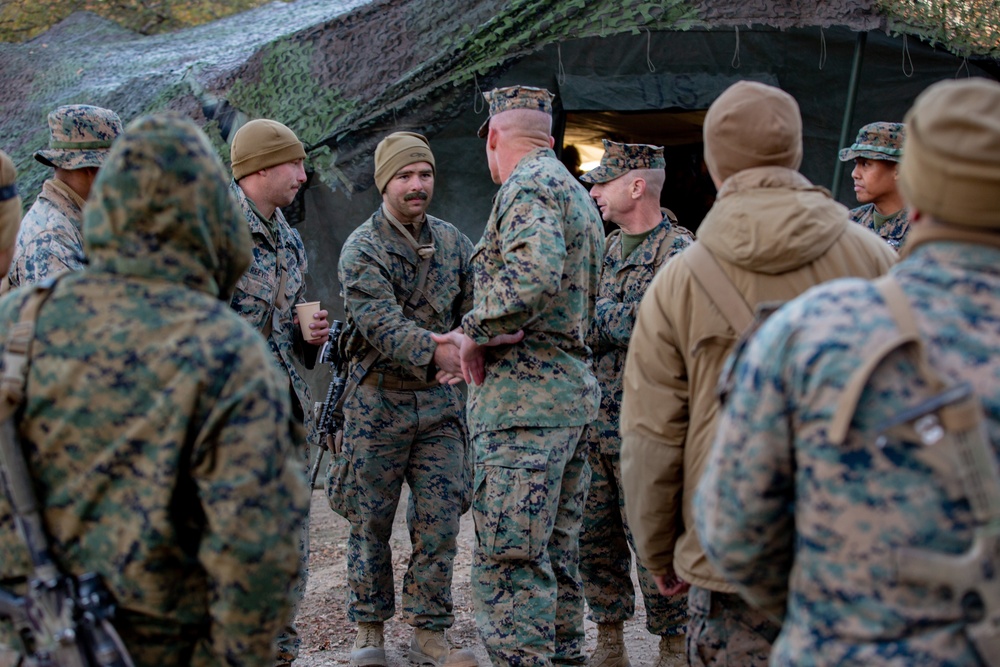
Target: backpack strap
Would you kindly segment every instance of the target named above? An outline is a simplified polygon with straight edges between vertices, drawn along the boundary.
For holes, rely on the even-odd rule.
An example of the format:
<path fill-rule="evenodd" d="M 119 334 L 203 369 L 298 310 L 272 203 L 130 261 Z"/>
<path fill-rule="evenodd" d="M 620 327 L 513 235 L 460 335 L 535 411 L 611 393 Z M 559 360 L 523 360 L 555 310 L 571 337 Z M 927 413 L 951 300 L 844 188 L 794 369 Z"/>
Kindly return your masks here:
<path fill-rule="evenodd" d="M 712 252 L 701 242 L 695 242 L 683 252 L 682 256 L 689 267 L 696 281 L 718 309 L 737 335 L 747 329 L 755 318 L 752 309 L 728 276 L 722 269 Z"/>
<path fill-rule="evenodd" d="M 924 378 L 938 391 L 943 390 L 947 385 L 931 367 L 909 301 L 898 282 L 892 275 L 885 275 L 873 282 L 890 312 L 898 331 L 898 335 L 874 349 L 865 359 L 861 366 L 852 374 L 839 398 L 837 408 L 828 430 L 829 442 L 836 444 L 843 444 L 862 394 L 869 379 L 879 364 L 891 353 L 906 345 L 913 345 L 919 374 Z"/>
<path fill-rule="evenodd" d="M 31 292 L 21 305 L 18 322 L 9 331 L 3 353 L 3 369 L 0 378 L 0 421 L 12 416 L 23 401 L 32 344 L 34 339 L 38 312 L 41 306 L 50 295 L 58 278 L 56 277 L 35 284 Z"/>

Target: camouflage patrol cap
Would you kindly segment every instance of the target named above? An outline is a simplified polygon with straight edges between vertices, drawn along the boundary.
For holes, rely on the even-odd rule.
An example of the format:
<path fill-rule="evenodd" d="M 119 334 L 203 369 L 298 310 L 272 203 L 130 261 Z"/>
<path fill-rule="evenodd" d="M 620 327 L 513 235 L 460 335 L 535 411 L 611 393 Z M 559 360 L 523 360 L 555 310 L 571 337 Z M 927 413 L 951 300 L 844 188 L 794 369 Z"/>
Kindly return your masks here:
<path fill-rule="evenodd" d="M 482 94 L 489 105 L 489 116 L 479 129 L 478 134 L 479 138 L 486 138 L 488 131 L 490 118 L 500 113 L 516 109 L 526 109 L 539 111 L 552 115 L 552 102 L 554 95 L 546 89 L 526 86 L 510 86 L 508 87 L 497 88 Z"/>
<path fill-rule="evenodd" d="M 901 123 L 889 122 L 876 122 L 865 125 L 861 128 L 855 141 L 849 148 L 842 149 L 839 153 L 840 160 L 845 162 L 853 160 L 859 157 L 874 160 L 882 160 L 899 162 L 903 154 L 903 145 L 905 138 L 905 125 Z"/>
<path fill-rule="evenodd" d="M 65 105 L 57 108 L 48 114 L 48 123 L 50 132 L 49 149 L 37 151 L 34 155 L 35 159 L 49 167 L 71 170 L 101 166 L 114 139 L 122 133 L 122 124 L 118 115 L 113 111 L 99 107 L 87 105 Z"/>
<path fill-rule="evenodd" d="M 629 144 L 613 142 L 603 139 L 604 151 L 599 166 L 581 175 L 580 179 L 585 182 L 593 184 L 609 182 L 634 169 L 665 169 L 665 161 L 662 147 L 658 146 L 642 144 Z"/>

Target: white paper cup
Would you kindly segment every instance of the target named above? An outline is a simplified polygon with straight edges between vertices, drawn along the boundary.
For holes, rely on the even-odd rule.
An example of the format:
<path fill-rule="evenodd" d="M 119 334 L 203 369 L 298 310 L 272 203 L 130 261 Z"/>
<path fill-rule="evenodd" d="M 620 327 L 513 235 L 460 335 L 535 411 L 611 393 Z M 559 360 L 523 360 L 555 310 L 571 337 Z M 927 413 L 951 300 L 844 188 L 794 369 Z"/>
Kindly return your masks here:
<path fill-rule="evenodd" d="M 313 320 L 313 315 L 321 309 L 319 301 L 299 303 L 295 305 L 301 331 L 304 340 L 308 341 L 314 338 L 315 330 L 310 329 L 309 325 Z"/>

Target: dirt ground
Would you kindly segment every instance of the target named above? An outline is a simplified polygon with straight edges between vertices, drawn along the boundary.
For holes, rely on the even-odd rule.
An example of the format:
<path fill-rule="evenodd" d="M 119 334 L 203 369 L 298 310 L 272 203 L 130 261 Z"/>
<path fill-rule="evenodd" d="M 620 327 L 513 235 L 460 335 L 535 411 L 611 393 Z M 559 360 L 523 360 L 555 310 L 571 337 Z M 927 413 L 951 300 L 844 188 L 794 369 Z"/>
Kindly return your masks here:
<path fill-rule="evenodd" d="M 311 510 L 311 539 L 310 573 L 306 594 L 297 619 L 297 626 L 302 637 L 300 656 L 295 664 L 299 667 L 322 667 L 347 664 L 355 633 L 354 625 L 346 619 L 346 554 L 348 522 L 332 512 L 322 488 L 313 491 Z M 485 667 L 490 664 L 475 626 L 470 588 L 470 570 L 474 540 L 474 530 L 471 512 L 462 517 L 453 583 L 454 610 L 457 619 L 448 634 L 453 644 L 471 648 L 476 654 L 481 667 Z M 632 663 L 638 667 L 653 664 L 656 660 L 658 638 L 645 631 L 645 615 L 639 595 L 636 617 L 625 625 L 626 643 Z M 392 546 L 397 603 L 399 609 L 400 582 L 409 556 L 410 544 L 405 524 L 405 486 L 404 497 L 400 502 L 393 529 Z M 412 632 L 409 626 L 390 619 L 386 624 L 386 648 L 389 667 L 408 667 L 407 651 Z M 596 642 L 596 626 L 587 620 L 588 656 Z"/>

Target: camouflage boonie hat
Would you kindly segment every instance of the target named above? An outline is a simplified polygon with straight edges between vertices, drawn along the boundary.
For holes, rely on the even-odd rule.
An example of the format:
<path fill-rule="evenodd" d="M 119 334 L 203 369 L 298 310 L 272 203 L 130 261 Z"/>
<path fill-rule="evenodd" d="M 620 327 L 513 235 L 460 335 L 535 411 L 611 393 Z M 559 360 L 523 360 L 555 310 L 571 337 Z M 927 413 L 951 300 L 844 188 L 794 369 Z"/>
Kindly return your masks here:
<path fill-rule="evenodd" d="M 903 146 L 905 138 L 905 125 L 901 123 L 885 122 L 876 122 L 863 126 L 860 130 L 854 144 L 848 148 L 843 149 L 838 153 L 841 161 L 850 161 L 860 157 L 873 160 L 883 160 L 899 162 L 903 154 Z"/>
<path fill-rule="evenodd" d="M 49 167 L 72 170 L 87 167 L 101 167 L 113 140 L 122 133 L 122 124 L 118 115 L 111 110 L 89 105 L 67 105 L 58 107 L 47 115 L 50 134 L 49 149 L 37 151 L 34 155 L 35 159 Z"/>
<path fill-rule="evenodd" d="M 662 147 L 643 144 L 626 144 L 603 139 L 604 151 L 599 166 L 581 175 L 580 180 L 592 184 L 609 182 L 634 169 L 665 169 L 665 161 Z"/>
<path fill-rule="evenodd" d="M 482 94 L 489 105 L 489 112 L 490 118 L 486 119 L 479 129 L 478 134 L 479 138 L 486 138 L 491 117 L 502 112 L 517 109 L 532 109 L 552 115 L 552 102 L 554 95 L 546 89 L 524 86 L 500 87 Z"/>

